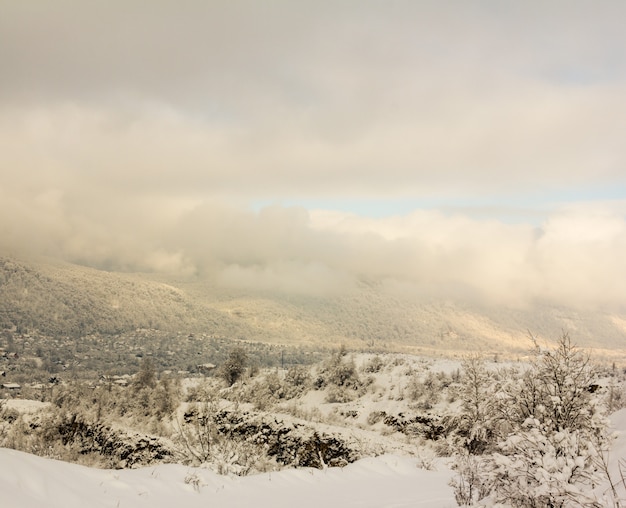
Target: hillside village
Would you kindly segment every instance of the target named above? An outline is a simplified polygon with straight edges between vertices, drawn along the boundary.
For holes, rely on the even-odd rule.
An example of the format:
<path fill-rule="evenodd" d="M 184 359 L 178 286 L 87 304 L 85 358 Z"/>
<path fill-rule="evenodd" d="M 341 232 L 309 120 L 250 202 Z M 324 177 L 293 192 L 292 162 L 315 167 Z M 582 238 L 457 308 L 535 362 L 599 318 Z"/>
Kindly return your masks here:
<path fill-rule="evenodd" d="M 50 337 L 36 332 L 18 333 L 14 330 L 3 330 L 0 334 L 0 369 L 2 385 L 12 385 L 6 394 L 40 397 L 39 392 L 45 392 L 46 386 L 77 379 L 93 382 L 103 377 L 130 377 L 137 372 L 144 358 L 150 358 L 159 373 L 184 377 L 203 375 L 224 361 L 235 344 L 239 344 L 246 349 L 256 368 L 310 364 L 318 361 L 326 355 L 324 349 L 278 345 L 241 341 L 205 334 L 175 333 L 144 329 L 138 329 L 131 333 L 108 335 L 93 334 L 77 339 L 69 337 Z"/>

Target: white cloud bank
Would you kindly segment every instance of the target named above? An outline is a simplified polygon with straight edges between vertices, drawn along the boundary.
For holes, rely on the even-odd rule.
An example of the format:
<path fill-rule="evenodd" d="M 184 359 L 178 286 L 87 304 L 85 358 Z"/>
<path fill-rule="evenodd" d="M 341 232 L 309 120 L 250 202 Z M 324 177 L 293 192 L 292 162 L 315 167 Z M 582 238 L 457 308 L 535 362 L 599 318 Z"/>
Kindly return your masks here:
<path fill-rule="evenodd" d="M 626 272 L 626 202 L 580 206 L 556 211 L 540 226 L 471 219 L 462 215 L 446 215 L 437 211 L 416 211 L 408 215 L 375 220 L 344 213 L 269 206 L 257 213 L 225 205 L 207 203 L 167 216 L 158 203 L 131 206 L 121 200 L 111 217 L 98 210 L 71 209 L 63 202 L 42 195 L 20 204 L 5 196 L 0 205 L 2 236 L 0 243 L 7 250 L 43 253 L 109 269 L 166 271 L 208 277 L 227 287 L 319 294 L 341 290 L 359 279 L 411 283 L 425 295 L 470 297 L 514 304 L 543 301 L 574 305 L 621 307 L 626 297 L 626 286 L 620 282 Z"/>

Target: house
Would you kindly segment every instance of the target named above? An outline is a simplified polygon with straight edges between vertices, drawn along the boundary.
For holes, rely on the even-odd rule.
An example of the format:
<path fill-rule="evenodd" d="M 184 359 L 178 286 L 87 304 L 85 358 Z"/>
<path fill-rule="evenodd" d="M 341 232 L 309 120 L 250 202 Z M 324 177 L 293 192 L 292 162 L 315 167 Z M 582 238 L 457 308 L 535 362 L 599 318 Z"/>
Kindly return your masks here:
<path fill-rule="evenodd" d="M 21 389 L 21 385 L 20 385 L 16 383 L 5 383 L 1 385 L 2 388 L 11 391 L 18 391 Z"/>

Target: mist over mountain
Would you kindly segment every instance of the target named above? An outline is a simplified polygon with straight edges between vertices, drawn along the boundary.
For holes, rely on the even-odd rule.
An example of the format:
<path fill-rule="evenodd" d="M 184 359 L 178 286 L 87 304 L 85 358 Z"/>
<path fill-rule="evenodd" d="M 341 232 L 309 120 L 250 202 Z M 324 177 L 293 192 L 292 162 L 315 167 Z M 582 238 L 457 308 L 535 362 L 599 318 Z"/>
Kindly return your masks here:
<path fill-rule="evenodd" d="M 440 351 L 470 351 L 493 352 L 528 349 L 530 342 L 529 333 L 545 341 L 553 340 L 564 330 L 581 346 L 608 349 L 622 348 L 626 337 L 626 315 L 614 312 L 586 311 L 574 308 L 539 305 L 514 306 L 482 302 L 468 297 L 455 299 L 425 295 L 414 286 L 362 280 L 339 291 L 307 294 L 282 289 L 226 287 L 208 279 L 143 273 L 139 274 L 108 272 L 71 264 L 49 261 L 23 261 L 5 257 L 0 259 L 0 327 L 28 332 L 36 330 L 46 335 L 79 337 L 90 333 L 113 334 L 144 328 L 190 333 L 200 332 L 229 338 L 278 343 L 329 346 L 341 344 L 364 349 L 416 349 Z"/>

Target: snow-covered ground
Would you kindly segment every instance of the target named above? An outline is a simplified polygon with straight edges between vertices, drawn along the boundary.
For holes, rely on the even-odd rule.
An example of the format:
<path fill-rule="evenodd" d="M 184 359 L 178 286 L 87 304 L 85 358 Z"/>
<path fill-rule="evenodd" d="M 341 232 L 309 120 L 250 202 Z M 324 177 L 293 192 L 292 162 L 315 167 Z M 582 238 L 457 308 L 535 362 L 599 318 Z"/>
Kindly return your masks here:
<path fill-rule="evenodd" d="M 2 400 L 6 408 L 16 410 L 24 414 L 34 413 L 50 405 L 50 402 L 42 402 L 34 400 L 22 399 L 9 399 L 7 400 Z"/>
<path fill-rule="evenodd" d="M 434 458 L 434 450 L 427 440 L 391 431 L 381 421 L 367 422 L 370 415 L 383 411 L 391 415 L 411 412 L 414 406 L 424 401 L 409 396 L 411 378 L 425 380 L 429 374 L 445 373 L 449 376 L 460 368 L 460 362 L 452 360 L 427 360 L 395 355 L 387 358 L 379 372 L 360 375 L 372 377 L 372 383 L 361 397 L 342 403 L 326 402 L 327 390 L 311 390 L 299 398 L 281 403 L 270 409 L 272 416 L 288 424 L 313 425 L 319 431 L 342 437 L 349 444 L 356 444 L 362 456 L 382 454 L 376 457 L 365 458 L 342 468 L 312 469 L 298 468 L 246 476 L 220 476 L 211 471 L 208 463 L 202 468 L 171 464 L 164 464 L 137 469 L 111 470 L 95 469 L 39 457 L 0 447 L 0 507 L 20 508 L 129 507 L 169 508 L 173 506 L 188 507 L 310 507 L 371 508 L 431 507 L 444 508 L 457 506 L 450 481 L 456 474 L 448 468 L 446 459 Z M 611 415 L 611 426 L 616 434 L 609 456 L 611 475 L 620 498 L 626 500 L 626 485 L 621 473 L 626 471 L 626 408 Z M 434 414 L 442 414 L 460 403 L 457 397 L 453 401 L 442 383 L 435 388 L 437 398 L 428 389 L 423 392 Z M 7 408 L 31 414 L 45 406 L 37 401 L 6 400 Z M 605 482 L 593 491 L 598 499 L 610 493 L 609 483 Z M 372 354 L 355 358 L 360 369 L 372 359 Z M 237 402 L 240 410 L 251 410 L 254 404 Z M 605 506 L 613 506 L 610 499 L 606 498 Z M 309 418 L 303 420 L 300 414 L 309 414 Z M 178 412 L 189 405 L 184 402 Z"/>
<path fill-rule="evenodd" d="M 169 464 L 130 470 L 100 470 L 39 457 L 8 449 L 0 449 L 0 505 L 12 508 L 85 508 L 129 508 L 213 507 L 298 508 L 340 507 L 345 508 L 384 508 L 421 507 L 444 508 L 457 506 L 449 482 L 454 474 L 443 461 L 435 461 L 432 470 L 419 469 L 419 459 L 395 455 L 386 455 L 360 460 L 343 468 L 313 469 L 292 469 L 243 477 L 218 475 L 206 469 Z M 626 408 L 612 415 L 611 420 L 616 436 L 610 455 L 614 480 L 620 480 L 618 460 L 626 458 Z M 626 490 L 620 482 L 617 489 L 620 496 L 626 495 Z M 607 491 L 608 484 L 597 489 L 598 496 Z"/>
<path fill-rule="evenodd" d="M 420 469 L 418 459 L 395 455 L 386 455 L 360 460 L 343 468 L 313 469 L 292 469 L 243 477 L 218 475 L 206 469 L 169 464 L 130 470 L 102 470 L 43 458 L 13 450 L 0 448 L 0 505 L 12 508 L 37 508 L 130 507 L 169 508 L 173 506 L 196 507 L 235 507 L 276 508 L 297 506 L 301 508 L 337 507 L 346 508 L 383 508 L 421 507 L 444 508 L 457 506 L 449 482 L 454 475 L 442 460 L 434 461 L 432 470 Z M 621 483 L 618 462 L 626 457 L 626 408 L 612 415 L 611 420 L 616 436 L 610 455 L 613 478 L 618 481 L 618 493 L 623 498 L 626 494 L 626 487 Z M 597 488 L 598 497 L 607 492 L 608 484 Z"/>
<path fill-rule="evenodd" d="M 245 477 L 230 477 L 220 476 L 204 469 L 191 468 L 179 465 L 164 465 L 134 470 L 99 470 L 42 458 L 12 450 L 0 449 L 0 494 L 3 506 L 14 508 L 71 508 L 130 507 L 169 508 L 173 506 L 196 507 L 210 507 L 301 508 L 338 507 L 346 508 L 419 507 L 443 508 L 456 506 L 452 489 L 448 484 L 453 472 L 442 466 L 440 471 L 418 469 L 416 460 L 392 455 L 364 459 L 343 468 L 331 468 L 324 470 L 294 469 Z"/>

